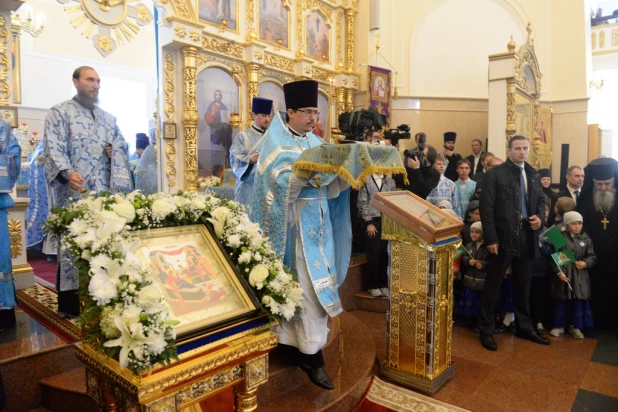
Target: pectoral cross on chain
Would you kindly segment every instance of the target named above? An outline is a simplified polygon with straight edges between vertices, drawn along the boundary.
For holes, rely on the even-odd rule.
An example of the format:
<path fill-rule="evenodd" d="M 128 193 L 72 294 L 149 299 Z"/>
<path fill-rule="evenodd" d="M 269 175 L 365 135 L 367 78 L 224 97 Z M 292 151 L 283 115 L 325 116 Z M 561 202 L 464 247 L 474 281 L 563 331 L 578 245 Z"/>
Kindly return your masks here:
<path fill-rule="evenodd" d="M 601 224 L 602 222 L 604 226 L 604 230 L 608 229 L 607 228 L 607 224 L 609 224 L 610 223 L 604 215 L 604 219 L 602 221 L 601 219 Z"/>

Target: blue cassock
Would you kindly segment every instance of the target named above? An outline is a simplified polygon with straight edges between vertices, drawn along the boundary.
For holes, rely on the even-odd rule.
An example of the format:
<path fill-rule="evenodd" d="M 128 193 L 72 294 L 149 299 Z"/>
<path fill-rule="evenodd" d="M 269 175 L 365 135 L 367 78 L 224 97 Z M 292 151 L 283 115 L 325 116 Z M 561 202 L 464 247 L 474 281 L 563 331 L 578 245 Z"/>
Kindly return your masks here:
<path fill-rule="evenodd" d="M 115 117 L 97 107 L 92 110 L 83 106 L 74 100 L 69 100 L 52 107 L 46 118 L 45 125 L 45 172 L 47 180 L 55 192 L 55 207 L 64 206 L 69 197 L 79 198 L 79 193 L 69 188 L 67 177 L 73 171 L 78 171 L 85 180 L 84 188 L 89 191 L 110 191 L 114 193 L 133 190 L 128 161 L 128 146 L 117 125 Z M 113 153 L 110 160 L 105 151 L 106 144 L 113 145 Z"/>
<path fill-rule="evenodd" d="M 308 273 L 319 302 L 329 316 L 335 316 L 341 312 L 342 308 L 337 289 L 344 281 L 349 263 L 351 251 L 351 230 L 349 204 L 349 189 L 342 192 L 337 196 L 329 199 L 329 185 L 338 177 L 334 174 L 313 173 L 303 188 L 295 201 L 295 215 L 292 221 L 288 221 L 288 210 L 292 173 L 292 165 L 304 150 L 321 144 L 321 140 L 312 133 L 307 133 L 306 137 L 295 137 L 290 131 L 284 121 L 285 112 L 278 112 L 266 133 L 259 158 L 257 174 L 255 178 L 251 216 L 253 221 L 259 223 L 265 235 L 269 237 L 276 253 L 284 257 L 284 263 L 290 267 L 295 275 L 299 275 L 303 272 Z M 298 256 L 303 254 L 304 268 L 298 265 Z M 298 244 L 302 249 L 297 249 Z"/>
<path fill-rule="evenodd" d="M 0 310 L 11 309 L 16 305 L 14 284 L 13 282 L 12 261 L 10 241 L 10 236 L 8 228 L 7 209 L 11 208 L 15 205 L 14 201 L 10 195 L 17 179 L 20 171 L 21 148 L 15 136 L 12 134 L 10 125 L 4 121 L 0 119 Z"/>
<path fill-rule="evenodd" d="M 74 100 L 69 100 L 52 107 L 46 118 L 44 139 L 45 143 L 45 172 L 46 178 L 54 193 L 53 199 L 54 207 L 66 206 L 70 198 L 79 199 L 82 194 L 69 188 L 68 174 L 74 171 L 79 172 L 85 181 L 84 188 L 88 191 L 109 191 L 113 193 L 131 191 L 133 186 L 128 163 L 128 146 L 117 125 L 115 117 L 99 108 L 90 109 L 83 106 Z M 59 268 L 58 291 L 76 290 L 79 286 L 78 276 L 69 253 L 63 250 L 59 257 Z M 106 144 L 111 144 L 113 148 L 111 159 L 107 156 L 105 149 Z"/>
<path fill-rule="evenodd" d="M 141 190 L 146 195 L 152 194 L 158 192 L 156 150 L 155 145 L 150 144 L 144 151 L 138 161 L 134 171 L 135 189 Z"/>
<path fill-rule="evenodd" d="M 234 200 L 251 207 L 254 181 L 257 168 L 256 165 L 250 162 L 251 155 L 261 150 L 263 134 L 253 127 L 251 127 L 246 130 L 237 134 L 234 139 L 230 151 L 230 163 L 236 179 L 236 184 Z"/>
<path fill-rule="evenodd" d="M 30 163 L 29 174 L 28 195 L 30 202 L 27 211 L 27 222 L 26 226 L 27 230 L 27 247 L 32 247 L 42 243 L 46 232 L 41 228 L 48 217 L 50 208 L 47 183 L 44 170 L 44 149 L 45 141 L 41 140 L 32 155 Z"/>

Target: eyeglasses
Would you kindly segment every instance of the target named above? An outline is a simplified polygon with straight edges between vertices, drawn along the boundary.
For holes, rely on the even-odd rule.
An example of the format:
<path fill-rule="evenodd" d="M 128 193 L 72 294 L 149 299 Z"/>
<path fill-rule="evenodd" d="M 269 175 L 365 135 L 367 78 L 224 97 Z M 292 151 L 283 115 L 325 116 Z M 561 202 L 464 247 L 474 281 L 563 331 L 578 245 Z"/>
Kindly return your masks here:
<path fill-rule="evenodd" d="M 318 110 L 304 109 L 298 109 L 295 111 L 301 112 L 309 116 L 315 115 L 316 117 L 320 115 L 320 113 Z"/>

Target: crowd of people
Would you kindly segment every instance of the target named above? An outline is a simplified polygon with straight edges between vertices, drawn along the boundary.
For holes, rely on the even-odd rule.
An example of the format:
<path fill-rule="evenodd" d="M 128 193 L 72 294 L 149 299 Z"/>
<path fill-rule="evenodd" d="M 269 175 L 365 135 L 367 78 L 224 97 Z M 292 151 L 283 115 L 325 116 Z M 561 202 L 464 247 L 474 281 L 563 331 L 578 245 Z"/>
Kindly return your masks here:
<path fill-rule="evenodd" d="M 566 188 L 554 192 L 549 169 L 536 170 L 526 162 L 530 151 L 529 141 L 523 135 L 510 138 L 507 156 L 505 160 L 483 150 L 483 142 L 477 138 L 472 143 L 472 153 L 465 158 L 455 152 L 456 133 L 448 132 L 444 134 L 444 150 L 440 153 L 428 143 L 421 151 L 424 157 L 406 157 L 409 185 L 399 181 L 398 188 L 409 190 L 464 222 L 461 238 L 467 252 L 461 258 L 461 267 L 456 279 L 456 320 L 480 333 L 481 345 L 490 350 L 498 350 L 492 334 L 509 332 L 536 343 L 550 345 L 551 341 L 544 335 L 558 336 L 567 333 L 576 338 L 584 338 L 584 328 L 614 328 L 618 327 L 618 305 L 615 301 L 618 263 L 614 252 L 618 246 L 616 226 L 618 211 L 615 207 L 615 182 L 618 172 L 616 160 L 608 158 L 595 159 L 586 167 L 571 165 L 566 172 Z M 360 190 L 357 204 L 363 227 L 368 262 L 367 283 L 369 293 L 374 297 L 388 296 L 386 241 L 380 241 L 380 213 L 369 205 L 376 192 L 391 190 L 395 183 L 389 176 L 373 175 Z M 368 132 L 366 141 L 376 143 L 381 140 L 378 132 Z M 562 240 L 552 238 L 557 233 Z M 417 142 L 423 133 L 415 136 Z"/>

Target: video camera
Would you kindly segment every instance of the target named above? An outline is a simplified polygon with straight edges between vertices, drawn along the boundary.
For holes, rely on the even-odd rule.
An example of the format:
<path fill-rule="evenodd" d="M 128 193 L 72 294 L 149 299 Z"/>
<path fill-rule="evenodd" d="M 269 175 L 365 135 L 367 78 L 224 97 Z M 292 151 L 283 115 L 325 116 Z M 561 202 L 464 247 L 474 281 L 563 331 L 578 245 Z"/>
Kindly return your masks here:
<path fill-rule="evenodd" d="M 425 133 L 418 133 L 417 148 L 408 150 L 404 150 L 403 155 L 408 158 L 412 158 L 417 160 L 423 164 L 424 152 L 427 137 Z"/>
<path fill-rule="evenodd" d="M 394 129 L 390 129 L 384 132 L 384 139 L 387 139 L 391 141 L 392 146 L 397 146 L 399 140 L 404 139 L 410 139 L 411 137 L 410 130 L 410 126 L 406 124 L 401 124 Z"/>
<path fill-rule="evenodd" d="M 369 129 L 377 130 L 381 130 L 386 123 L 384 115 L 379 114 L 374 107 L 369 107 L 371 108 L 352 112 L 342 113 L 338 119 L 338 125 L 341 135 L 345 135 L 347 140 L 362 141 L 364 140 L 364 135 Z"/>

